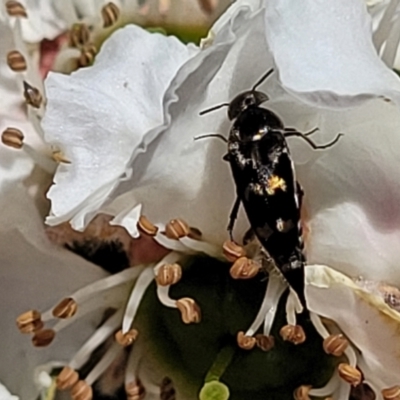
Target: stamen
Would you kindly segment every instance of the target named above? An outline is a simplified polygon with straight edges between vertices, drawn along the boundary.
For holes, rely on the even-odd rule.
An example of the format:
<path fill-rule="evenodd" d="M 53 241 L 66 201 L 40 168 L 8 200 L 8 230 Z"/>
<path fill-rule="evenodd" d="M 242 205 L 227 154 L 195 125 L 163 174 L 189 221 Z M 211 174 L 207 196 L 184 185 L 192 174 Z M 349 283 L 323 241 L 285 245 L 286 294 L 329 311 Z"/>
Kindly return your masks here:
<path fill-rule="evenodd" d="M 93 397 L 93 392 L 92 388 L 87 382 L 80 380 L 71 388 L 71 392 L 70 392 L 72 400 L 91 400 Z"/>
<path fill-rule="evenodd" d="M 181 316 L 183 323 L 187 324 L 194 323 L 199 323 L 201 320 L 201 309 L 193 299 L 189 298 L 185 297 L 187 298 L 182 298 L 176 301 L 176 305 L 178 309 L 181 313 Z"/>
<path fill-rule="evenodd" d="M 173 219 L 166 225 L 165 230 L 165 236 L 168 238 L 177 240 L 188 235 L 190 232 L 190 228 L 188 224 L 184 221 L 181 219 Z"/>
<path fill-rule="evenodd" d="M 180 243 L 181 243 L 187 248 L 195 252 L 199 253 L 203 253 L 215 258 L 221 258 L 221 252 L 220 247 L 204 241 L 194 239 L 190 237 L 191 233 L 186 237 L 183 237 L 179 239 Z"/>
<path fill-rule="evenodd" d="M 78 308 L 78 306 L 75 300 L 71 298 L 65 298 L 53 309 L 52 313 L 55 318 L 66 319 L 66 318 L 70 318 L 75 315 Z"/>
<path fill-rule="evenodd" d="M 22 17 L 26 18 L 27 16 L 26 10 L 22 4 L 16 1 L 10 0 L 11 1 L 7 1 L 5 5 L 6 7 L 7 12 L 9 16 Z"/>
<path fill-rule="evenodd" d="M 175 284 L 181 279 L 182 275 L 182 269 L 180 265 L 175 263 L 176 264 L 165 264 L 161 266 L 158 270 L 157 274 L 156 279 L 157 284 L 161 286 L 167 286 Z"/>
<path fill-rule="evenodd" d="M 32 342 L 35 347 L 45 347 L 51 344 L 56 334 L 54 330 L 50 329 L 43 329 L 41 330 L 35 331 L 34 335 L 32 338 Z"/>
<path fill-rule="evenodd" d="M 34 310 L 30 310 L 20 315 L 16 320 L 17 326 L 21 333 L 28 334 L 42 329 L 44 325 L 41 319 L 41 315 L 38 311 Z"/>
<path fill-rule="evenodd" d="M 180 240 L 168 238 L 163 231 L 164 227 L 161 223 L 157 225 L 158 231 L 154 237 L 155 241 L 162 246 L 168 249 L 170 249 L 174 251 L 188 254 L 192 254 L 195 252 L 194 251 L 185 246 Z"/>
<path fill-rule="evenodd" d="M 103 27 L 106 28 L 110 27 L 115 24 L 118 19 L 120 15 L 120 11 L 118 7 L 113 3 L 111 2 L 107 4 L 102 8 L 101 13 L 103 21 Z"/>
<path fill-rule="evenodd" d="M 171 379 L 167 377 L 165 377 L 162 381 L 160 388 L 160 399 L 163 400 L 176 400 L 176 392 Z"/>
<path fill-rule="evenodd" d="M 311 387 L 312 386 L 307 385 L 303 385 L 299 387 L 294 391 L 293 396 L 295 400 L 310 400 L 309 394 Z"/>
<path fill-rule="evenodd" d="M 253 349 L 256 344 L 256 338 L 255 338 L 251 336 L 247 336 L 243 331 L 239 331 L 237 335 L 237 342 L 239 347 L 245 350 L 249 350 Z"/>
<path fill-rule="evenodd" d="M 312 396 L 319 397 L 323 397 L 328 396 L 334 392 L 339 385 L 340 383 L 339 377 L 337 372 L 335 372 L 332 376 L 331 378 L 325 386 L 320 388 L 311 389 L 308 393 Z"/>
<path fill-rule="evenodd" d="M 116 343 L 113 343 L 110 348 L 109 348 L 101 359 L 99 363 L 93 368 L 85 379 L 86 383 L 89 385 L 91 385 L 101 376 L 114 360 L 119 352 L 121 351 L 121 346 Z"/>
<path fill-rule="evenodd" d="M 161 304 L 162 304 L 167 307 L 172 308 L 178 308 L 175 300 L 169 297 L 169 292 L 170 286 L 157 286 L 157 296 Z"/>
<path fill-rule="evenodd" d="M 1 140 L 4 145 L 17 149 L 21 149 L 23 145 L 24 136 L 22 132 L 18 129 L 10 127 L 3 131 Z"/>
<path fill-rule="evenodd" d="M 359 385 L 361 383 L 362 379 L 362 375 L 360 371 L 354 367 L 346 363 L 342 363 L 338 365 L 338 372 L 340 377 L 345 381 L 354 387 Z"/>
<path fill-rule="evenodd" d="M 275 343 L 275 340 L 273 336 L 268 336 L 261 334 L 257 334 L 255 335 L 256 343 L 257 347 L 266 352 L 270 350 L 274 347 Z"/>
<path fill-rule="evenodd" d="M 230 274 L 233 279 L 250 279 L 255 277 L 259 272 L 261 267 L 259 263 L 246 257 L 241 257 L 235 261 L 230 270 Z"/>
<path fill-rule="evenodd" d="M 127 400 L 142 400 L 145 395 L 145 391 L 143 386 L 140 381 L 137 377 L 137 373 L 139 365 L 141 358 L 141 348 L 138 346 L 134 346 L 129 355 L 126 368 L 125 377 L 125 389 L 127 396 Z"/>
<path fill-rule="evenodd" d="M 149 266 L 142 272 L 134 286 L 126 307 L 122 327 L 122 331 L 125 335 L 130 329 L 130 328 L 140 304 L 142 298 L 145 292 L 150 284 L 154 278 L 154 274 L 152 266 Z"/>
<path fill-rule="evenodd" d="M 125 386 L 125 391 L 127 396 L 127 400 L 143 400 L 145 397 L 146 393 L 145 389 L 139 380 L 136 382 L 131 382 Z"/>
<path fill-rule="evenodd" d="M 400 398 L 400 386 L 393 386 L 393 387 L 381 390 L 383 391 L 381 392 L 384 399 L 385 400 L 399 400 Z"/>
<path fill-rule="evenodd" d="M 115 335 L 115 339 L 117 343 L 124 347 L 127 347 L 133 344 L 136 340 L 138 336 L 138 332 L 136 329 L 132 329 L 127 332 L 128 333 L 123 334 L 121 329 Z"/>
<path fill-rule="evenodd" d="M 334 334 L 336 335 L 331 335 L 328 337 L 324 339 L 323 345 L 324 351 L 328 354 L 334 355 L 334 356 L 338 357 L 342 356 L 344 352 L 347 348 L 349 344 L 348 340 L 341 334 Z"/>
<path fill-rule="evenodd" d="M 115 330 L 120 324 L 123 312 L 120 310 L 111 316 L 101 327 L 97 329 L 94 333 L 84 344 L 79 351 L 75 354 L 73 358 L 69 363 L 69 367 L 75 370 L 80 369 L 86 362 L 89 358 L 93 351 L 109 337 Z"/>
<path fill-rule="evenodd" d="M 280 331 L 281 336 L 284 341 L 288 341 L 296 345 L 303 343 L 306 339 L 306 337 L 305 333 L 303 329 L 300 325 L 290 325 L 290 324 L 282 327 Z"/>
<path fill-rule="evenodd" d="M 207 14 L 212 14 L 214 11 L 218 3 L 218 0 L 198 0 L 199 5 L 202 11 L 206 13 Z"/>
<path fill-rule="evenodd" d="M 137 226 L 139 230 L 150 236 L 154 236 L 156 235 L 158 231 L 158 227 L 151 223 L 145 216 L 141 215 L 138 222 Z"/>
<path fill-rule="evenodd" d="M 92 65 L 94 61 L 95 57 L 97 53 L 97 49 L 94 44 L 87 44 L 81 49 L 81 53 L 78 62 L 79 67 L 86 67 Z"/>
<path fill-rule="evenodd" d="M 90 38 L 90 33 L 89 29 L 87 25 L 83 23 L 74 23 L 69 32 L 69 38 L 68 43 L 70 47 L 78 47 L 78 48 L 87 44 Z"/>
<path fill-rule="evenodd" d="M 14 51 L 10 51 L 7 55 L 7 63 L 11 70 L 15 72 L 22 72 L 26 70 L 27 68 L 27 64 L 25 58 L 19 51 L 15 50 Z"/>
<path fill-rule="evenodd" d="M 226 258 L 229 262 L 234 262 L 238 259 L 245 256 L 246 252 L 244 248 L 233 241 L 228 240 L 224 242 L 223 247 L 223 253 Z"/>
<path fill-rule="evenodd" d="M 24 91 L 24 95 L 26 103 L 31 106 L 35 108 L 39 108 L 42 104 L 43 98 L 39 90 L 31 85 L 25 81 L 23 81 Z"/>
<path fill-rule="evenodd" d="M 194 227 L 189 227 L 190 231 L 188 235 L 188 237 L 194 240 L 199 241 L 202 239 L 202 233 L 198 228 Z"/>
<path fill-rule="evenodd" d="M 286 304 L 286 318 L 289 325 L 296 325 L 297 318 L 296 317 L 296 313 L 301 313 L 303 309 L 303 308 L 300 302 L 296 293 L 291 289 L 290 290 Z"/>
<path fill-rule="evenodd" d="M 78 382 L 79 378 L 79 376 L 77 372 L 71 368 L 67 366 L 61 370 L 61 371 L 59 375 L 57 376 L 56 381 L 56 386 L 58 390 L 65 390 L 70 389 Z"/>
<path fill-rule="evenodd" d="M 29 145 L 25 143 L 23 143 L 22 149 L 33 161 L 45 171 L 49 173 L 49 174 L 53 174 L 55 170 L 56 166 L 55 162 L 50 158 L 45 155 L 40 153 L 35 149 Z"/>
<path fill-rule="evenodd" d="M 57 151 L 53 151 L 52 155 L 52 159 L 57 163 L 69 164 L 72 162 L 66 158 L 62 151 L 58 150 Z"/>

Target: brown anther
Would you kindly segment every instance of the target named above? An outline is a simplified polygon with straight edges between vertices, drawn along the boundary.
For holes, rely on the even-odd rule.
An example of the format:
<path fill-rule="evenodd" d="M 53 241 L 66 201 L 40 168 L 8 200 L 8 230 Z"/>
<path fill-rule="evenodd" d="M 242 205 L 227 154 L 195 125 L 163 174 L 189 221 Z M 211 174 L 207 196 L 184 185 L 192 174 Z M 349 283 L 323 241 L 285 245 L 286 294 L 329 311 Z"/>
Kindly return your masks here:
<path fill-rule="evenodd" d="M 172 219 L 166 226 L 165 230 L 165 234 L 168 238 L 177 240 L 188 235 L 190 233 L 190 229 L 187 223 L 184 221 L 180 219 Z"/>
<path fill-rule="evenodd" d="M 59 374 L 56 379 L 56 386 L 58 390 L 64 390 L 69 389 L 77 383 L 79 379 L 79 376 L 77 372 L 68 366 L 67 366 L 63 368 Z"/>
<path fill-rule="evenodd" d="M 162 286 L 166 286 L 175 284 L 181 279 L 182 275 L 182 269 L 180 265 L 175 263 L 176 264 L 166 264 L 162 265 L 158 271 L 156 278 L 156 281 L 158 285 Z"/>
<path fill-rule="evenodd" d="M 140 381 L 136 382 L 131 382 L 125 385 L 125 391 L 127 396 L 127 400 L 142 400 L 145 396 L 146 393 L 144 388 Z"/>
<path fill-rule="evenodd" d="M 10 0 L 6 2 L 6 9 L 9 16 L 22 17 L 27 17 L 27 13 L 25 7 L 20 3 L 19 2 Z"/>
<path fill-rule="evenodd" d="M 400 400 L 400 386 L 393 386 L 393 387 L 381 390 L 383 391 L 381 392 L 384 399 L 385 400 Z"/>
<path fill-rule="evenodd" d="M 217 6 L 218 0 L 198 0 L 199 5 L 201 9 L 201 10 L 207 14 L 212 14 Z"/>
<path fill-rule="evenodd" d="M 182 298 L 176 301 L 176 305 L 181 314 L 182 321 L 186 324 L 195 323 L 199 323 L 201 320 L 201 310 L 200 308 L 194 300 L 190 298 Z"/>
<path fill-rule="evenodd" d="M 21 149 L 23 145 L 24 136 L 22 132 L 18 129 L 9 127 L 7 129 L 3 131 L 1 139 L 3 144 L 10 147 L 17 149 Z"/>
<path fill-rule="evenodd" d="M 81 54 L 78 60 L 79 67 L 86 67 L 92 65 L 94 61 L 95 57 L 97 53 L 97 48 L 92 44 L 88 44 L 84 46 L 83 46 L 81 50 Z"/>
<path fill-rule="evenodd" d="M 275 344 L 275 340 L 274 337 L 269 335 L 269 336 L 261 334 L 257 334 L 255 335 L 256 343 L 257 347 L 264 351 L 268 351 L 272 349 L 273 348 Z"/>
<path fill-rule="evenodd" d="M 136 329 L 131 329 L 126 334 L 122 333 L 122 330 L 117 331 L 114 336 L 117 343 L 124 347 L 127 347 L 131 345 L 135 342 L 137 338 L 139 333 Z"/>
<path fill-rule="evenodd" d="M 260 269 L 260 265 L 256 262 L 246 257 L 240 257 L 235 261 L 230 270 L 230 274 L 233 279 L 250 279 L 254 277 L 258 274 Z"/>
<path fill-rule="evenodd" d="M 65 157 L 64 153 L 58 150 L 59 151 L 53 151 L 52 156 L 53 160 L 58 163 L 70 164 L 72 162 Z"/>
<path fill-rule="evenodd" d="M 35 332 L 33 337 L 32 338 L 32 342 L 35 347 L 45 347 L 51 344 L 55 336 L 55 331 L 51 329 L 43 329 Z"/>
<path fill-rule="evenodd" d="M 331 335 L 323 340 L 323 348 L 326 353 L 338 357 L 342 355 L 348 346 L 349 344 L 348 339 L 344 338 L 342 334 L 334 334 L 336 335 Z"/>
<path fill-rule="evenodd" d="M 71 392 L 70 392 L 72 400 L 90 400 L 93 398 L 93 394 L 92 387 L 88 385 L 85 381 L 81 380 L 74 384 L 75 385 L 71 388 Z"/>
<path fill-rule="evenodd" d="M 202 232 L 197 228 L 193 227 L 190 227 L 189 230 L 188 237 L 195 240 L 201 240 L 202 236 Z"/>
<path fill-rule="evenodd" d="M 83 46 L 87 44 L 90 38 L 90 33 L 89 29 L 87 25 L 83 23 L 74 23 L 69 32 L 69 38 L 68 43 L 70 47 L 79 47 Z"/>
<path fill-rule="evenodd" d="M 311 386 L 307 385 L 303 385 L 299 387 L 294 391 L 293 396 L 295 400 L 310 400 L 309 393 L 311 389 Z"/>
<path fill-rule="evenodd" d="M 338 365 L 338 372 L 340 377 L 347 382 L 353 386 L 357 386 L 361 383 L 362 379 L 362 375 L 360 371 L 354 367 L 350 365 L 345 363 L 342 363 Z"/>
<path fill-rule="evenodd" d="M 71 298 L 64 298 L 58 305 L 53 308 L 52 313 L 54 317 L 62 319 L 65 319 L 73 317 L 76 313 L 78 308 L 78 306 L 75 300 Z"/>
<path fill-rule="evenodd" d="M 32 333 L 43 328 L 43 323 L 41 319 L 41 315 L 38 311 L 34 310 L 30 310 L 20 315 L 16 320 L 16 322 L 17 326 L 21 333 Z"/>
<path fill-rule="evenodd" d="M 102 8 L 101 13 L 103 20 L 103 28 L 107 28 L 115 24 L 119 17 L 120 13 L 120 11 L 118 7 L 113 3 L 111 2 L 107 4 Z"/>
<path fill-rule="evenodd" d="M 24 91 L 24 97 L 27 104 L 35 108 L 40 108 L 41 104 L 42 104 L 43 98 L 39 90 L 36 88 L 32 86 L 25 81 L 23 81 Z"/>
<path fill-rule="evenodd" d="M 237 342 L 239 347 L 245 350 L 251 350 L 255 347 L 256 343 L 256 338 L 251 336 L 246 336 L 244 332 L 243 331 L 239 331 L 237 335 Z"/>
<path fill-rule="evenodd" d="M 26 70 L 27 66 L 25 58 L 19 51 L 15 50 L 14 51 L 10 51 L 7 55 L 7 63 L 11 70 L 15 72 L 21 72 Z"/>
<path fill-rule="evenodd" d="M 303 329 L 300 325 L 286 325 L 281 328 L 280 333 L 281 336 L 284 341 L 288 341 L 296 345 L 303 343 L 306 339 L 306 337 L 305 333 Z"/>
<path fill-rule="evenodd" d="M 148 220 L 145 216 L 141 215 L 138 222 L 137 226 L 139 230 L 150 236 L 154 236 L 157 234 L 158 228 Z"/>
<path fill-rule="evenodd" d="M 223 247 L 223 253 L 226 259 L 231 262 L 235 262 L 238 259 L 245 256 L 247 254 L 246 253 L 244 248 L 233 241 L 228 240 L 224 242 Z"/>

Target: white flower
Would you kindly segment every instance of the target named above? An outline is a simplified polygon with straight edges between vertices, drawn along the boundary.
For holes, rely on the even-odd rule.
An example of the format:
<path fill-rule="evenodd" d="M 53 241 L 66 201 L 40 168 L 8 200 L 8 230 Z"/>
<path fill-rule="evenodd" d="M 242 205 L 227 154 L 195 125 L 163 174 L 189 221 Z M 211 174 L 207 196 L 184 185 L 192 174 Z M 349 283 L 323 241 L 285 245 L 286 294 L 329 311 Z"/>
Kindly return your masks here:
<path fill-rule="evenodd" d="M 281 115 L 286 124 L 305 132 L 317 126 L 321 130 L 312 137 L 319 143 L 329 142 L 341 131 L 345 135 L 336 146 L 324 152 L 314 152 L 303 142 L 290 142 L 299 178 L 305 190 L 306 245 L 309 263 L 330 265 L 307 267 L 306 295 L 313 323 L 323 337 L 331 337 L 318 316 L 331 318 L 352 342 L 345 353 L 347 361 L 324 388 L 310 390 L 310 395 L 335 396 L 340 400 L 348 398 L 350 379 L 358 379 L 356 365 L 362 369 L 366 381 L 377 394 L 398 384 L 396 374 L 375 373 L 375 367 L 399 370 L 399 360 L 395 357 L 398 317 L 376 293 L 371 294 L 350 280 L 362 274 L 367 280 L 382 280 L 400 286 L 400 277 L 397 269 L 399 230 L 397 206 L 400 195 L 397 182 L 399 140 L 397 135 L 398 119 L 399 81 L 374 52 L 370 27 L 371 21 L 361 1 L 339 1 L 329 6 L 311 1 L 303 3 L 300 10 L 287 0 L 268 2 L 245 0 L 236 2 L 216 24 L 201 49 L 181 44 L 174 39 L 148 33 L 136 27 L 128 27 L 114 34 L 102 49 L 93 67 L 67 76 L 51 74 L 46 85 L 48 103 L 43 125 L 48 143 L 61 149 L 71 164 L 59 165 L 49 197 L 53 204 L 47 223 L 55 225 L 68 220 L 81 231 L 97 213 L 105 212 L 115 216 L 114 223 L 124 226 L 134 238 L 143 232 L 145 223 L 139 218 L 144 213 L 155 225 L 149 224 L 158 242 L 173 250 L 159 263 L 127 270 L 73 293 L 71 307 L 85 310 L 97 307 L 100 300 L 119 309 L 69 362 L 64 374 L 72 374 L 75 385 L 90 394 L 90 387 L 121 351 L 115 342 L 83 381 L 78 382 L 74 370 L 81 368 L 93 349 L 114 330 L 122 326 L 119 338 L 122 342 L 137 335 L 132 328 L 142 298 L 153 279 L 157 278 L 157 295 L 163 306 L 180 310 L 184 322 L 199 322 L 199 305 L 191 298 L 173 298 L 169 292 L 171 284 L 180 279 L 181 269 L 175 265 L 186 253 L 203 252 L 217 257 L 226 235 L 225 226 L 234 197 L 234 186 L 227 167 L 221 160 L 224 150 L 223 144 L 215 140 L 193 141 L 196 136 L 209 133 L 227 134 L 229 124 L 223 110 L 199 118 L 198 112 L 214 105 L 228 102 L 239 92 L 251 88 L 260 76 L 274 65 L 276 72 L 261 88 L 272 98 L 266 105 Z M 151 340 L 147 341 L 147 358 L 140 364 L 147 340 L 141 339 L 129 354 L 125 376 L 126 390 L 141 391 L 141 380 L 150 398 L 158 396 L 162 365 L 154 368 Z M 259 329 L 269 338 L 279 299 L 287 285 L 272 274 L 259 313 L 244 335 L 251 339 Z M 296 326 L 299 307 L 291 293 L 286 304 L 286 320 L 290 326 Z M 169 220 L 180 216 L 202 232 L 202 241 L 187 237 L 191 230 L 181 221 L 166 225 Z M 235 237 L 242 237 L 248 225 L 242 214 L 234 231 Z M 182 381 L 178 373 L 174 376 L 180 390 L 178 398 L 190 398 Z M 180 228 L 185 234 L 163 235 L 160 231 Z M 367 316 L 370 326 L 363 330 L 356 329 Z M 51 309 L 42 316 L 46 323 L 52 320 Z M 345 319 L 338 309 L 349 311 L 349 317 Z M 378 340 L 387 342 L 386 349 L 376 344 Z M 339 385 L 338 374 L 345 379 Z M 130 284 L 137 281 L 130 293 Z"/>

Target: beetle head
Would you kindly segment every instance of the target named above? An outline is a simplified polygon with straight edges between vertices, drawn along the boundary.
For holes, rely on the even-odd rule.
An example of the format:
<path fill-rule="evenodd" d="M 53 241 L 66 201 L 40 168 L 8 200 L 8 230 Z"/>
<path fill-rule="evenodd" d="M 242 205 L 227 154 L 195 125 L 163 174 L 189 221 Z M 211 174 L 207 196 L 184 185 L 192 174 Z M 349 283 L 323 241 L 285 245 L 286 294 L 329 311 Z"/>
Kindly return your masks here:
<path fill-rule="evenodd" d="M 244 111 L 248 108 L 253 106 L 257 107 L 258 106 L 269 99 L 265 93 L 251 90 L 252 91 L 247 91 L 242 93 L 237 96 L 230 102 L 228 110 L 228 117 L 231 121 L 236 118 Z"/>

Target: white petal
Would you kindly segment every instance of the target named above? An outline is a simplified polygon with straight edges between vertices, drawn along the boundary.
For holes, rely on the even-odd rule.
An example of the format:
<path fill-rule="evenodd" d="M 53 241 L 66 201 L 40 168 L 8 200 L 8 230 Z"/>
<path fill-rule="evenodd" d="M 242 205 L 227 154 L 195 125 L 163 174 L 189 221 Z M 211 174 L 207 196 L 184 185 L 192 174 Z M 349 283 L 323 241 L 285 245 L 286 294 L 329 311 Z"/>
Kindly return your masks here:
<path fill-rule="evenodd" d="M 165 91 L 178 69 L 191 55 L 192 48 L 184 45 L 175 38 L 149 33 L 138 27 L 130 26 L 116 32 L 106 43 L 99 54 L 93 67 L 80 70 L 70 76 L 51 74 L 46 83 L 48 98 L 47 112 L 44 119 L 43 124 L 48 142 L 56 144 L 63 149 L 71 164 L 60 166 L 55 177 L 55 184 L 51 189 L 48 196 L 52 202 L 52 213 L 47 222 L 51 224 L 56 224 L 74 216 L 73 225 L 75 229 L 82 229 L 85 223 L 84 216 L 99 207 L 118 182 L 130 173 L 128 163 L 133 153 L 137 151 L 143 137 L 148 131 L 162 123 L 162 99 Z"/>
<path fill-rule="evenodd" d="M 400 102 L 400 82 L 394 73 L 387 68 L 379 58 L 373 45 L 371 35 L 371 21 L 363 0 L 339 0 L 329 3 L 313 0 L 298 2 L 287 0 L 278 0 L 273 2 L 266 2 L 266 38 L 275 60 L 283 86 L 302 100 L 325 107 L 345 106 L 358 103 L 372 96 L 384 96 Z"/>
<path fill-rule="evenodd" d="M 265 44 L 263 36 L 263 16 L 260 10 L 253 12 L 247 5 L 238 9 L 224 27 L 220 27 L 214 39 L 214 44 L 187 62 L 178 73 L 173 85 L 167 91 L 164 102 L 165 122 L 164 126 L 151 132 L 144 138 L 145 144 L 156 137 L 148 146 L 145 153 L 133 160 L 132 167 L 134 173 L 131 179 L 120 184 L 116 193 L 122 195 L 114 201 L 122 211 L 130 205 L 143 204 L 143 213 L 153 222 L 162 224 L 173 218 L 180 217 L 201 230 L 205 239 L 210 242 L 221 244 L 227 237 L 226 229 L 229 213 L 235 199 L 235 190 L 228 164 L 221 159 L 226 151 L 226 145 L 216 139 L 207 139 L 195 141 L 195 137 L 205 133 L 221 133 L 226 136 L 230 129 L 230 125 L 224 109 L 199 117 L 199 112 L 216 104 L 227 102 L 239 92 L 248 89 L 272 65 L 267 53 L 258 50 Z M 240 237 L 249 226 L 242 213 L 235 228 L 235 236 Z M 252 57 L 252 69 L 248 69 L 248 61 Z"/>
<path fill-rule="evenodd" d="M 46 309 L 81 286 L 103 277 L 105 273 L 98 268 L 69 252 L 51 245 L 45 236 L 41 219 L 25 190 L 15 185 L 2 188 L 0 206 L 3 211 L 0 216 L 0 279 L 1 283 L 0 298 L 1 330 L 0 352 L 2 361 L 0 365 L 0 379 L 11 391 L 25 400 L 34 400 L 37 396 L 37 390 L 34 383 L 34 368 L 48 361 L 68 361 L 94 327 L 99 316 L 95 315 L 61 333 L 55 340 L 63 345 L 54 344 L 46 349 L 35 349 L 32 345 L 29 337 L 18 332 L 15 323 L 16 317 L 21 313 L 36 307 L 40 310 Z"/>
<path fill-rule="evenodd" d="M 333 320 L 360 351 L 360 365 L 366 379 L 377 383 L 379 390 L 399 384 L 400 356 L 400 314 L 395 311 L 385 304 L 382 299 L 363 290 L 347 277 L 326 266 L 314 265 L 306 267 L 306 298 L 309 309 L 319 315 Z"/>
<path fill-rule="evenodd" d="M 0 400 L 18 400 L 18 397 L 11 394 L 5 386 L 0 383 Z"/>

